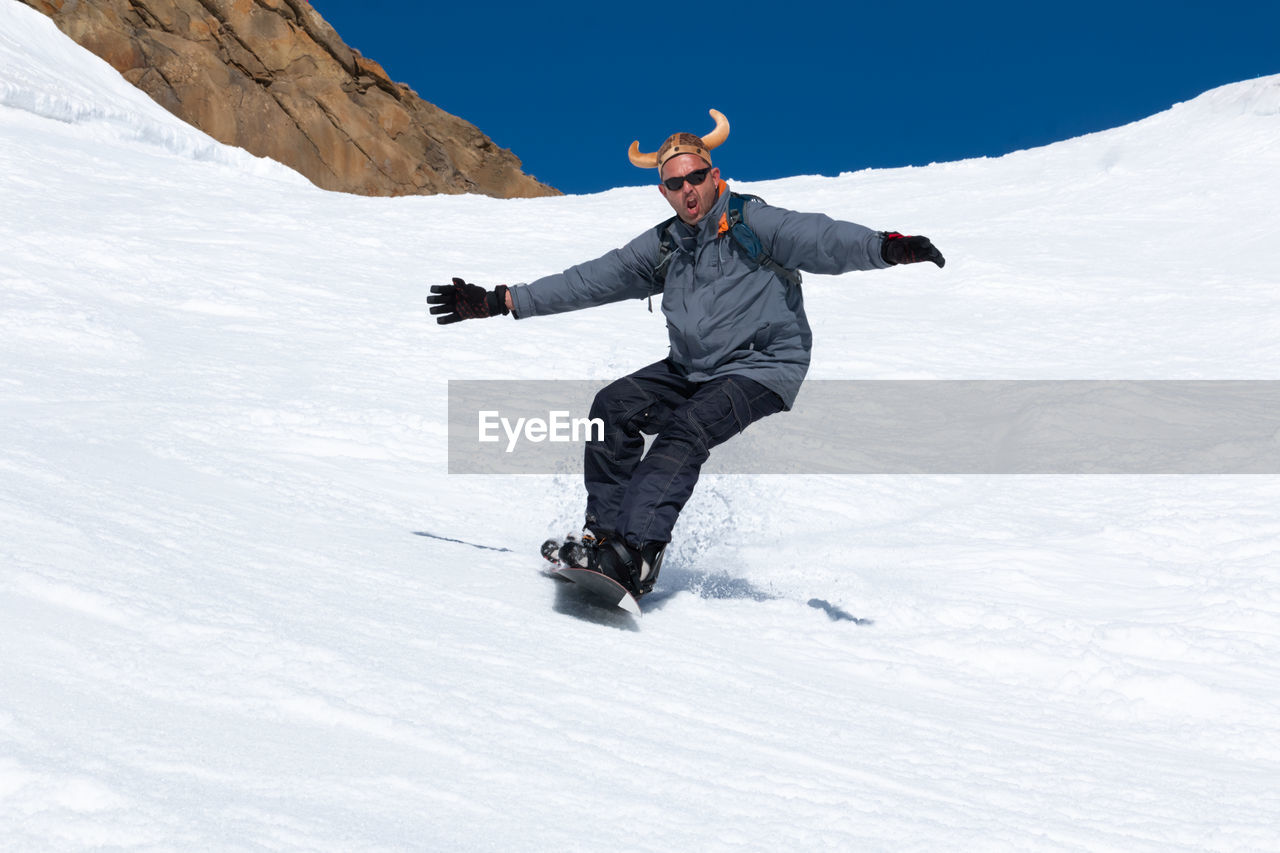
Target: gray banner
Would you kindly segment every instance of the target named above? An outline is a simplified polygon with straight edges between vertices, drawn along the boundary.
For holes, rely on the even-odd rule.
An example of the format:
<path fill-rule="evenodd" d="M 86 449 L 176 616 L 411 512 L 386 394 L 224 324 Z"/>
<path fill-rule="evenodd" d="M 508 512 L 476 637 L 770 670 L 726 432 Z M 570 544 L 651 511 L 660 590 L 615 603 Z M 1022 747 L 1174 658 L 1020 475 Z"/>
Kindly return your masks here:
<path fill-rule="evenodd" d="M 1280 474 L 1280 381 L 994 381 L 923 381 L 815 380 L 806 382 L 793 410 L 768 417 L 713 451 L 703 472 L 725 474 Z M 551 474 L 580 468 L 584 441 L 598 439 L 602 425 L 589 423 L 590 401 L 606 382 L 546 381 L 449 381 L 449 472 L 464 474 Z"/>

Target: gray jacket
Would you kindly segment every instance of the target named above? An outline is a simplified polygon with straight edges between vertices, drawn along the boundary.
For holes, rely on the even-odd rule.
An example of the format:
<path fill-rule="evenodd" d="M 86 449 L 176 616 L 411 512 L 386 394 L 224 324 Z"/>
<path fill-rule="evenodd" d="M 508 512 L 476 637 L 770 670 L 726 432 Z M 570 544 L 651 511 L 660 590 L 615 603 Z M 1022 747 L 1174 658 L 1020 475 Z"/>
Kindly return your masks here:
<path fill-rule="evenodd" d="M 699 383 L 726 374 L 747 376 L 776 392 L 790 409 L 809 366 L 812 338 L 799 285 L 789 286 L 770 270 L 756 265 L 720 226 L 728 207 L 729 191 L 722 182 L 720 195 L 710 212 L 694 227 L 677 220 L 668 226 L 678 248 L 669 260 L 664 283 L 654 274 L 660 258 L 660 229 L 652 228 L 620 248 L 560 273 L 510 288 L 516 318 L 558 313 L 659 294 L 669 333 L 671 362 L 691 380 Z M 785 267 L 822 275 L 888 267 L 881 257 L 882 233 L 816 213 L 799 213 L 751 201 L 744 207 L 744 217 L 775 261 Z"/>

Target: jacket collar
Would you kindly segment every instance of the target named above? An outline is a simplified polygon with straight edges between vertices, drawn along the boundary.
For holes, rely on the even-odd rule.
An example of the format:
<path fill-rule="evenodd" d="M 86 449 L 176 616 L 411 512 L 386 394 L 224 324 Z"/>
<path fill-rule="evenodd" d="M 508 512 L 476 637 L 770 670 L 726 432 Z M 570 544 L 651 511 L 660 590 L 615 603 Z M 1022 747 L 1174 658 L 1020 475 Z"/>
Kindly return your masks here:
<path fill-rule="evenodd" d="M 723 180 L 718 180 L 718 196 L 710 211 L 697 224 L 700 240 L 714 239 L 719 235 L 721 221 L 727 214 L 730 192 L 727 183 Z"/>
<path fill-rule="evenodd" d="M 696 237 L 699 244 L 716 239 L 720 232 L 720 224 L 727 214 L 730 191 L 728 185 L 724 180 L 719 180 L 718 185 L 718 196 L 712 207 L 704 217 L 695 225 L 691 226 L 676 217 L 675 228 L 676 234 L 685 237 Z"/>

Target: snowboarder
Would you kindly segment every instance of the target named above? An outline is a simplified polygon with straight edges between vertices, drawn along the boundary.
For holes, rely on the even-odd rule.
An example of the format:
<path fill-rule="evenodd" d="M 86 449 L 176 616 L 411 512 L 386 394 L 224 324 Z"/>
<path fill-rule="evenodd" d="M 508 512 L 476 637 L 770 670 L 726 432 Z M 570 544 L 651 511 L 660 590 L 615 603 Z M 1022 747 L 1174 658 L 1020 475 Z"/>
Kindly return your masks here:
<path fill-rule="evenodd" d="M 526 284 L 502 285 L 490 291 L 455 277 L 452 284 L 431 286 L 430 310 L 441 324 L 508 313 L 521 319 L 660 294 L 671 346 L 667 357 L 609 385 L 597 394 L 589 415 L 605 422 L 604 441 L 586 442 L 584 476 L 588 497 L 582 539 L 569 539 L 558 556 L 567 565 L 593 569 L 617 580 L 638 597 L 653 588 L 678 515 L 690 496 L 710 451 L 755 421 L 791 407 L 810 363 L 811 338 L 796 270 L 828 275 L 927 261 L 942 267 L 946 261 L 927 237 L 877 231 L 815 213 L 801 213 L 770 206 L 758 198 L 731 193 L 709 153 L 727 138 L 730 126 L 721 112 L 710 110 L 716 128 L 706 136 L 674 133 L 653 153 L 641 153 L 638 141 L 631 144 L 628 157 L 635 166 L 658 171 L 660 193 L 677 215 L 600 258 Z M 642 433 L 657 435 L 646 455 Z"/>

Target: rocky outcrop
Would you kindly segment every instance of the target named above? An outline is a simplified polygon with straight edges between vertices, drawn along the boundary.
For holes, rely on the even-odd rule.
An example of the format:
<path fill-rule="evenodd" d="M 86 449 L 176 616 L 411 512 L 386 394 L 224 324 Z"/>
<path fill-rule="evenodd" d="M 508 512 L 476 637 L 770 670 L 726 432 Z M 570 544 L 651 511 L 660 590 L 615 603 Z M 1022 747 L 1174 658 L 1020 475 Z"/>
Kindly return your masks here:
<path fill-rule="evenodd" d="M 407 86 L 391 81 L 380 65 L 347 46 L 307 0 L 21 0 L 52 18 L 63 32 L 105 60 L 171 112 L 220 141 L 284 163 L 326 189 L 370 195 L 390 195 L 475 192 L 500 197 L 526 197 L 557 194 L 555 190 L 522 173 L 519 159 L 467 122 L 423 100 Z"/>

